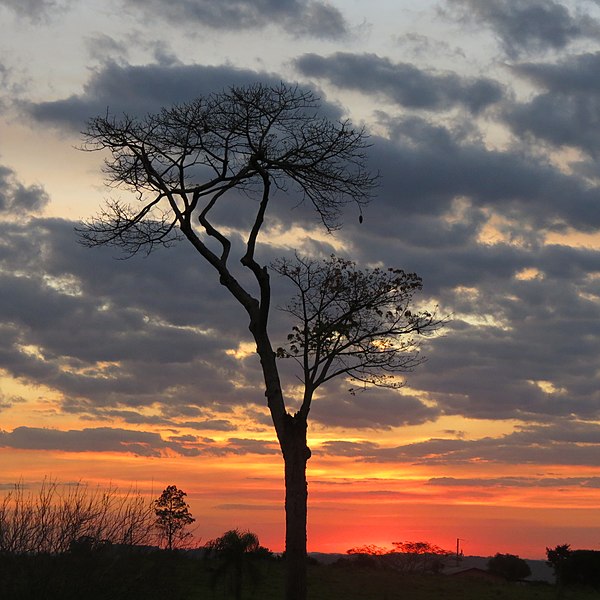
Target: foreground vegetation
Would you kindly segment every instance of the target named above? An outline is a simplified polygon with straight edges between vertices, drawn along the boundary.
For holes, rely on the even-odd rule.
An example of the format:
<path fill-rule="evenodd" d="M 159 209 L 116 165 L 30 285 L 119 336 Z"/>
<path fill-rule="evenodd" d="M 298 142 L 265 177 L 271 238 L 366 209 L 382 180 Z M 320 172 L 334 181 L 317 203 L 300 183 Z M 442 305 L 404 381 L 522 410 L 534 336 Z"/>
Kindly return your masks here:
<path fill-rule="evenodd" d="M 160 599 L 187 600 L 235 598 L 234 571 L 221 571 L 217 562 L 203 558 L 196 554 L 138 548 L 110 547 L 92 549 L 82 546 L 62 555 L 0 556 L 0 597 L 4 600 L 54 599 L 67 600 L 113 600 Z M 312 600 L 402 600 L 408 597 L 413 600 L 554 600 L 559 597 L 557 587 L 548 584 L 530 585 L 467 580 L 443 574 L 401 574 L 391 571 L 376 571 L 346 566 L 312 564 L 308 572 L 308 597 Z M 260 557 L 253 563 L 244 578 L 241 597 L 248 600 L 281 600 L 284 587 L 284 561 Z M 566 588 L 560 597 L 565 600 L 591 600 L 599 597 L 596 589 Z M 224 577 L 214 578 L 220 571 Z"/>
<path fill-rule="evenodd" d="M 85 486 L 62 486 L 46 480 L 38 492 L 29 492 L 19 485 L 0 498 L 0 600 L 221 600 L 280 600 L 284 595 L 285 560 L 274 557 L 268 549 L 261 546 L 255 534 L 233 529 L 197 550 L 173 550 L 177 545 L 191 539 L 185 528 L 194 520 L 184 499 L 185 493 L 170 485 L 157 500 L 150 502 L 135 491 L 89 489 Z M 335 564 L 324 565 L 311 561 L 308 571 L 308 600 L 556 600 L 597 600 L 598 590 L 566 584 L 562 589 L 546 584 L 501 583 L 467 579 L 443 574 L 448 552 L 424 542 L 396 542 L 392 550 L 368 546 L 353 549 Z M 586 581 L 599 586 L 596 552 L 571 550 L 567 544 L 548 550 L 548 558 L 563 584 Z M 517 566 L 525 562 L 512 555 L 497 555 L 491 562 L 516 562 Z M 495 569 L 510 581 L 510 574 Z M 527 573 L 516 573 L 514 579 L 524 577 Z"/>

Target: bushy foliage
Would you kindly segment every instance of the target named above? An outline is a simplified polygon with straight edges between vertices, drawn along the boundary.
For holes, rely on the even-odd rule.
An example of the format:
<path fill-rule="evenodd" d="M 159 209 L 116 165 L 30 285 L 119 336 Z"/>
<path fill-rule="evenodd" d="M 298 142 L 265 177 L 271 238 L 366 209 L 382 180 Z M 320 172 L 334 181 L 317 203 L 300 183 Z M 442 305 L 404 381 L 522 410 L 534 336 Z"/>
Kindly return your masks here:
<path fill-rule="evenodd" d="M 261 570 L 259 566 L 259 561 L 272 558 L 271 551 L 260 545 L 258 536 L 254 533 L 247 531 L 240 532 L 237 528 L 226 532 L 220 537 L 210 541 L 205 545 L 207 559 L 213 560 L 211 584 L 214 588 L 219 581 L 225 582 L 229 590 L 237 600 L 241 600 L 244 581 L 248 581 L 253 589 L 261 579 Z"/>
<path fill-rule="evenodd" d="M 386 568 L 405 573 L 420 572 L 439 572 L 444 568 L 446 560 L 452 553 L 428 542 L 417 542 L 408 541 L 404 542 L 392 542 L 393 549 L 372 545 L 367 545 L 351 548 L 347 552 L 351 557 L 351 563 L 357 567 L 366 568 Z"/>
<path fill-rule="evenodd" d="M 531 570 L 527 562 L 516 555 L 498 553 L 488 561 L 487 566 L 488 570 L 493 573 L 504 577 L 510 581 L 516 581 L 527 578 L 531 574 Z"/>
<path fill-rule="evenodd" d="M 105 545 L 94 548 L 79 545 L 74 551 L 60 554 L 12 555 L 0 555 L 0 599 L 5 600 L 129 600 L 141 598 L 145 600 L 163 600 L 167 598 L 190 598 L 198 597 L 190 592 L 200 586 L 207 576 L 198 568 L 198 561 L 186 556 L 142 547 Z"/>
<path fill-rule="evenodd" d="M 552 549 L 547 547 L 546 549 L 547 561 L 547 565 L 553 568 L 557 583 L 562 583 L 562 574 L 563 568 L 571 553 L 570 544 L 561 544 Z"/>
<path fill-rule="evenodd" d="M 586 550 L 572 550 L 568 544 L 559 545 L 552 549 L 546 547 L 546 552 L 548 560 L 547 563 L 553 567 L 557 579 L 557 583 L 567 585 L 578 585 L 589 586 L 600 589 L 600 551 Z"/>

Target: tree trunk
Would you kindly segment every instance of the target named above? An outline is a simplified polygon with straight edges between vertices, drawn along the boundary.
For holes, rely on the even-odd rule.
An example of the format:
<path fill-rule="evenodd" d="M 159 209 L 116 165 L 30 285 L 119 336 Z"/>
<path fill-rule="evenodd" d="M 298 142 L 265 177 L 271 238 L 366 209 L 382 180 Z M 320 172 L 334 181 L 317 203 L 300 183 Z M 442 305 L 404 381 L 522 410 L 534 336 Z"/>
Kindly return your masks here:
<path fill-rule="evenodd" d="M 286 577 L 285 600 L 307 600 L 307 495 L 306 465 L 311 454 L 307 444 L 307 409 L 292 416 L 286 412 L 275 356 L 264 327 L 257 326 L 258 320 L 252 320 L 250 328 L 257 343 L 257 351 L 260 357 L 266 389 L 265 394 L 284 459 L 285 482 L 286 540 L 285 547 Z"/>
<path fill-rule="evenodd" d="M 310 457 L 310 451 L 307 445 L 307 422 L 305 418 L 298 414 L 293 417 L 288 414 L 282 447 L 285 467 L 285 483 L 286 539 L 285 553 L 286 567 L 286 600 L 307 600 L 307 501 L 308 493 L 306 475 L 306 467 L 307 461 Z"/>

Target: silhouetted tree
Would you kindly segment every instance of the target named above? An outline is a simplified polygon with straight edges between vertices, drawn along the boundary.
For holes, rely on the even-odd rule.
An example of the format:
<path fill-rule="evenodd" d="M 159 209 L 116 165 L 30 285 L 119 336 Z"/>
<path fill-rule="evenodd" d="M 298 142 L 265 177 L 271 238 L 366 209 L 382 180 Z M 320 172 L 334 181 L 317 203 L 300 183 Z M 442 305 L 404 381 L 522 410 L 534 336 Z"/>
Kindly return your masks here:
<path fill-rule="evenodd" d="M 236 600 L 241 600 L 242 596 L 243 582 L 245 577 L 250 578 L 253 583 L 257 583 L 260 576 L 257 560 L 263 559 L 271 555 L 270 551 L 260 545 L 257 535 L 249 531 L 241 532 L 236 529 L 225 532 L 222 536 L 209 542 L 205 546 L 208 552 L 208 556 L 216 560 L 218 564 L 213 571 L 213 586 L 221 577 L 228 577 L 232 591 Z"/>
<path fill-rule="evenodd" d="M 156 517 L 155 524 L 160 533 L 161 538 L 165 540 L 166 548 L 172 550 L 185 541 L 191 534 L 183 529 L 195 521 L 189 510 L 189 506 L 184 499 L 186 493 L 179 489 L 174 485 L 169 485 L 154 502 L 154 509 Z"/>
<path fill-rule="evenodd" d="M 500 575 L 511 581 L 517 581 L 525 578 L 531 575 L 531 570 L 527 562 L 516 555 L 497 553 L 494 557 L 490 558 L 487 564 L 487 567 L 490 572 Z"/>
<path fill-rule="evenodd" d="M 563 571 L 566 563 L 572 552 L 569 544 L 561 544 L 552 549 L 546 547 L 547 564 L 553 568 L 556 580 L 556 582 L 559 586 L 563 584 Z"/>
<path fill-rule="evenodd" d="M 369 544 L 350 548 L 352 549 L 347 550 L 347 554 L 352 555 L 380 556 L 387 554 L 389 554 L 391 550 L 389 548 L 377 546 L 378 545 Z"/>
<path fill-rule="evenodd" d="M 87 149 L 109 151 L 104 170 L 110 183 L 133 189 L 141 203 L 137 209 L 112 200 L 97 218 L 87 223 L 81 234 L 86 245 L 116 245 L 133 254 L 184 237 L 216 271 L 219 281 L 247 311 L 250 331 L 261 363 L 267 403 L 284 459 L 286 492 L 286 597 L 290 600 L 303 600 L 306 596 L 306 520 L 307 498 L 306 463 L 311 454 L 307 444 L 307 419 L 314 389 L 337 373 L 357 377 L 361 381 L 380 382 L 369 372 L 401 370 L 413 362 L 375 360 L 377 345 L 374 337 L 365 354 L 369 362 L 362 366 L 355 360 L 347 371 L 342 365 L 350 356 L 343 353 L 345 331 L 331 329 L 322 335 L 301 319 L 299 329 L 310 332 L 311 340 L 304 349 L 296 344 L 298 354 L 291 346 L 288 353 L 303 362 L 305 353 L 311 354 L 314 362 L 304 370 L 306 390 L 301 409 L 293 415 L 287 411 L 274 350 L 268 332 L 272 288 L 267 266 L 257 261 L 257 242 L 275 190 L 300 194 L 300 199 L 311 203 L 327 230 L 338 228 L 341 209 L 351 201 L 360 207 L 367 202 L 376 180 L 365 167 L 366 133 L 347 122 L 335 122 L 318 116 L 319 101 L 312 93 L 282 84 L 272 87 L 259 84 L 234 88 L 138 119 L 126 115 L 121 119 L 107 116 L 91 119 L 86 133 Z M 242 234 L 246 242 L 239 260 L 254 278 L 252 284 L 235 272 L 231 259 L 232 247 L 231 224 L 217 222 L 217 212 L 228 193 L 238 191 L 247 209 L 249 196 L 256 199 L 252 216 L 247 220 L 245 233 L 237 218 L 234 235 Z M 405 318 L 414 325 L 398 329 L 399 334 L 425 332 L 433 327 L 433 319 L 414 317 L 405 310 Z M 355 337 L 362 321 L 353 326 L 350 314 L 340 314 L 338 318 Z M 369 312 L 368 289 L 363 294 L 363 303 L 348 307 L 362 316 Z M 324 355 L 314 349 L 319 339 L 327 340 L 331 361 L 322 362 Z M 286 263 L 279 263 L 279 272 L 298 281 L 303 277 Z M 386 346 L 393 331 L 381 344 L 382 356 L 400 357 Z M 354 283 L 342 277 L 339 282 L 342 286 Z M 302 261 L 304 267 L 312 268 L 309 261 Z M 353 342 L 360 345 L 360 334 Z M 379 294 L 379 287 L 369 290 Z"/>
<path fill-rule="evenodd" d="M 413 571 L 432 572 L 439 572 L 444 566 L 445 560 L 451 556 L 451 552 L 428 542 L 420 542 L 407 541 L 405 542 L 392 542 L 394 549 L 393 553 L 399 557 L 399 563 L 404 571 L 413 572 Z"/>
<path fill-rule="evenodd" d="M 444 566 L 445 560 L 453 554 L 434 544 L 427 542 L 417 542 L 408 541 L 404 542 L 392 542 L 393 549 L 372 545 L 365 545 L 350 549 L 346 552 L 353 557 L 353 564 L 368 566 L 386 567 L 402 572 L 439 572 Z"/>
<path fill-rule="evenodd" d="M 572 550 L 568 544 L 563 544 L 555 547 L 554 549 L 546 548 L 546 552 L 548 560 L 547 564 L 553 567 L 556 578 L 557 584 L 561 587 L 565 585 L 578 585 L 591 586 L 596 588 L 600 588 L 600 551 L 586 550 Z"/>

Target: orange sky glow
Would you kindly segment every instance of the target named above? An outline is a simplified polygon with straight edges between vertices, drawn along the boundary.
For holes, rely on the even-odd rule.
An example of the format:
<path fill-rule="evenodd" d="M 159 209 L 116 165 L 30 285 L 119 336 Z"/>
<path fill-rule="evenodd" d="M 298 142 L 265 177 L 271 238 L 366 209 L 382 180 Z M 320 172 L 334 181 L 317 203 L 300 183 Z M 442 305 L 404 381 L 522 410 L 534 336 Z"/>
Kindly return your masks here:
<path fill-rule="evenodd" d="M 313 447 L 313 457 L 309 462 L 309 551 L 342 553 L 353 547 L 369 543 L 387 547 L 396 541 L 427 541 L 452 550 L 458 537 L 465 553 L 486 556 L 501 552 L 532 558 L 544 558 L 546 546 L 575 542 L 580 547 L 596 547 L 600 523 L 597 490 L 576 487 L 568 488 L 452 485 L 448 486 L 432 485 L 431 479 L 437 477 L 473 477 L 473 468 L 440 469 L 407 465 L 379 466 L 342 457 L 320 457 L 318 448 Z M 199 545 L 231 528 L 250 529 L 258 534 L 262 544 L 276 551 L 282 551 L 284 531 L 282 460 L 278 455 L 262 456 L 189 457 L 169 456 L 154 458 L 107 452 L 73 452 L 0 449 L 4 480 L 21 480 L 32 489 L 46 477 L 62 482 L 78 482 L 101 487 L 115 486 L 124 491 L 134 487 L 149 498 L 156 497 L 166 485 L 175 484 L 187 492 L 192 514 L 197 518 L 193 537 Z M 556 477 L 599 477 L 600 468 L 576 469 L 548 465 L 547 472 Z M 520 467 L 519 477 L 539 474 L 539 466 Z M 509 476 L 516 468 L 494 469 L 494 477 Z M 527 530 L 526 537 L 518 533 Z"/>

